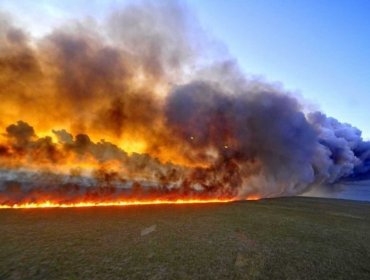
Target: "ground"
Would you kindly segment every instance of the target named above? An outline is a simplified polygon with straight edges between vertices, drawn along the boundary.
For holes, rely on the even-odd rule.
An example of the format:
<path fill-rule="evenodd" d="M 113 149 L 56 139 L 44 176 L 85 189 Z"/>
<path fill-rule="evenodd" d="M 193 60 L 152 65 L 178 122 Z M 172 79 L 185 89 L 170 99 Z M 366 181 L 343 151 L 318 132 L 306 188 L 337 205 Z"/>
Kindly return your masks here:
<path fill-rule="evenodd" d="M 196 205 L 170 205 L 67 209 L 44 209 L 0 210 L 0 279 L 295 279 L 370 279 L 370 203 L 338 200 L 296 197 L 218 204 Z"/>

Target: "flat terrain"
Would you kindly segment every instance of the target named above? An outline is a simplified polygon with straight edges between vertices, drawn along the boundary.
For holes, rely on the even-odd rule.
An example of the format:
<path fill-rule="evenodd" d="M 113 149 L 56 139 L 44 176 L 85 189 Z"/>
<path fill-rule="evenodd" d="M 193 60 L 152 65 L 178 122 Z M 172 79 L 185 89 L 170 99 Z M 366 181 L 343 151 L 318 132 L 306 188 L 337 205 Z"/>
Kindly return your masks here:
<path fill-rule="evenodd" d="M 296 197 L 232 203 L 228 204 L 144 206 L 97 208 L 0 210 L 0 279 L 370 279 L 370 203 L 338 200 Z"/>

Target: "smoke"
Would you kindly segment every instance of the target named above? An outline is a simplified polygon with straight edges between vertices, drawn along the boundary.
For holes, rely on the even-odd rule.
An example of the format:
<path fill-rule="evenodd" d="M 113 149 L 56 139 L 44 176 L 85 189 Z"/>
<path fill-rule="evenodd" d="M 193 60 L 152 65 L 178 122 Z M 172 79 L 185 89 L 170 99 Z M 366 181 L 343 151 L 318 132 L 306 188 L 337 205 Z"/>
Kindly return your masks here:
<path fill-rule="evenodd" d="M 312 125 L 316 130 L 319 136 L 319 146 L 322 154 L 322 158 L 326 160 L 320 162 L 319 169 L 325 175 L 325 179 L 329 182 L 332 183 L 347 177 L 366 176 L 370 170 L 369 165 L 369 147 L 370 142 L 367 142 L 362 139 L 360 130 L 348 124 L 341 123 L 333 118 L 327 117 L 322 113 L 316 112 L 309 114 L 308 118 Z"/>
<path fill-rule="evenodd" d="M 67 22 L 40 39 L 35 39 L 25 30 L 15 25 L 9 17 L 1 15 L 0 42 L 0 126 L 4 132 L 0 137 L 0 204 L 39 200 L 68 201 L 87 200 L 91 198 L 109 200 L 125 197 L 169 196 L 246 198 L 251 195 L 266 197 L 300 194 L 317 186 L 331 184 L 343 180 L 364 178 L 370 174 L 370 143 L 362 139 L 360 130 L 317 112 L 307 112 L 306 106 L 290 93 L 274 85 L 244 76 L 234 59 L 226 55 L 214 56 L 217 52 L 185 6 L 176 2 L 147 3 L 129 6 L 108 16 L 103 23 L 92 19 Z"/>

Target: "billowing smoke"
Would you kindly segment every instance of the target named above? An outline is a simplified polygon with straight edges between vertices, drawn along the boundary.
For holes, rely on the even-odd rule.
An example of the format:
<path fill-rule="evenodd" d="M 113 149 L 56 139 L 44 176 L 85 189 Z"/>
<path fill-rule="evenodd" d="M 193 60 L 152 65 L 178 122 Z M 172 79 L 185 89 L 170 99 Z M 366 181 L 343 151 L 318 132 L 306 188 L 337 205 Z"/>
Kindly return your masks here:
<path fill-rule="evenodd" d="M 370 173 L 370 143 L 362 139 L 360 130 L 329 117 L 320 112 L 311 112 L 292 94 L 271 84 L 244 77 L 234 59 L 227 56 L 216 56 L 210 42 L 181 3 L 165 3 L 132 5 L 107 17 L 103 23 L 90 20 L 69 22 L 39 40 L 34 38 L 7 16 L 1 14 L 0 41 L 0 124 L 2 130 L 0 146 L 0 204 L 48 200 L 60 202 L 97 199 L 104 200 L 150 197 L 208 197 L 245 198 L 250 196 L 269 197 L 300 194 L 319 184 L 331 184 L 342 180 L 366 178 Z"/>

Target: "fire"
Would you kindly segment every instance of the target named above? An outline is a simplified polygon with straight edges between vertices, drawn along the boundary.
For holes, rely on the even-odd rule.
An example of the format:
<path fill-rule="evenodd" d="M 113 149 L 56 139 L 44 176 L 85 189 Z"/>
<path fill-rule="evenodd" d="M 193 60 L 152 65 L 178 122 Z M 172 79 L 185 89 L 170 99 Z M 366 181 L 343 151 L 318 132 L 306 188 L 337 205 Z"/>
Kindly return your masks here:
<path fill-rule="evenodd" d="M 0 205 L 0 209 L 11 209 L 9 208 L 18 209 L 41 208 L 66 208 L 89 207 L 96 207 L 119 206 L 129 206 L 152 205 L 175 204 L 198 204 L 221 203 L 228 203 L 234 201 L 233 199 L 224 199 L 187 199 L 165 200 L 161 199 L 147 200 L 130 200 L 124 201 L 124 200 L 104 202 L 96 201 L 90 201 L 70 203 L 60 203 L 51 201 L 37 202 L 33 202 L 17 204 L 9 205 Z"/>
<path fill-rule="evenodd" d="M 201 38 L 202 32 L 187 22 L 188 17 L 181 8 L 164 5 L 134 6 L 106 16 L 107 20 L 96 25 L 81 21 L 63 23 L 43 37 L 34 36 L 7 17 L 0 16 L 0 150 L 0 208 L 29 208 L 119 206 L 159 204 L 223 203 L 238 199 L 257 200 L 263 189 L 273 184 L 279 184 L 277 196 L 286 194 L 283 186 L 296 185 L 302 181 L 294 174 L 306 174 L 318 168 L 302 159 L 316 159 L 316 138 L 297 101 L 275 86 L 243 77 L 233 59 L 213 59 L 213 49 L 210 56 L 203 52 L 208 41 Z M 302 170 L 297 167 L 302 161 Z M 254 194 L 246 198 L 244 194 Z"/>
<path fill-rule="evenodd" d="M 27 202 L 16 204 L 6 204 L 0 205 L 0 209 L 24 209 L 47 208 L 75 208 L 98 207 L 121 206 L 132 206 L 155 205 L 165 205 L 188 204 L 208 204 L 225 203 L 229 203 L 235 201 L 242 201 L 237 199 L 229 198 L 194 198 L 186 199 L 188 198 L 172 199 L 161 199 L 157 199 L 139 200 L 128 200 L 106 201 L 88 201 L 76 202 L 64 203 L 56 202 L 48 200 L 40 202 Z M 259 200 L 260 196 L 253 195 L 243 199 L 245 200 L 252 201 Z"/>

